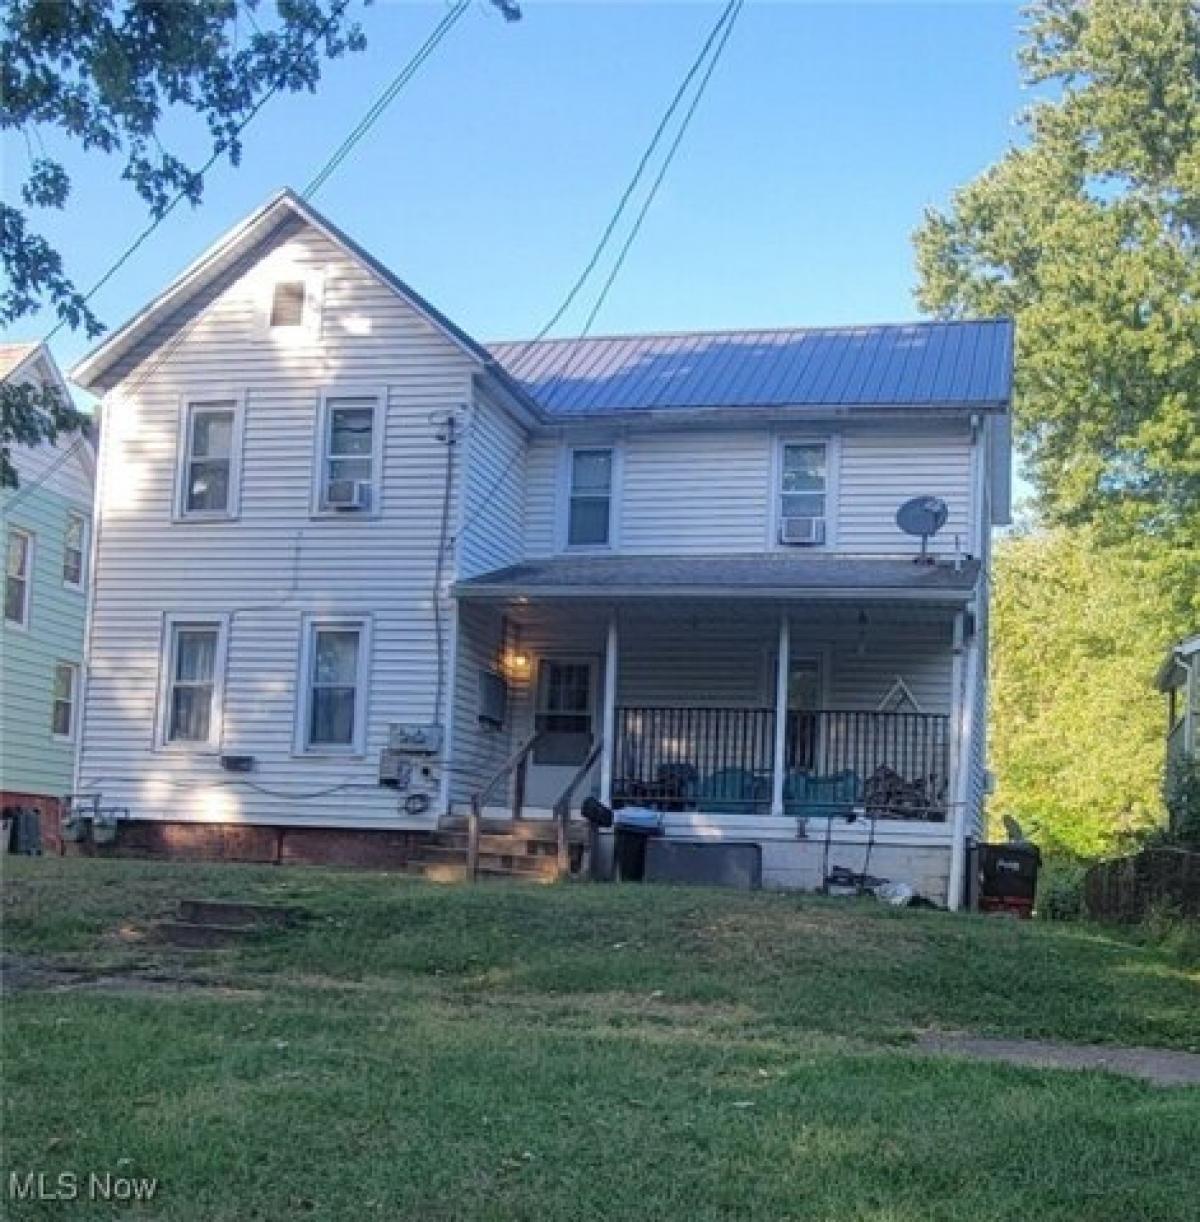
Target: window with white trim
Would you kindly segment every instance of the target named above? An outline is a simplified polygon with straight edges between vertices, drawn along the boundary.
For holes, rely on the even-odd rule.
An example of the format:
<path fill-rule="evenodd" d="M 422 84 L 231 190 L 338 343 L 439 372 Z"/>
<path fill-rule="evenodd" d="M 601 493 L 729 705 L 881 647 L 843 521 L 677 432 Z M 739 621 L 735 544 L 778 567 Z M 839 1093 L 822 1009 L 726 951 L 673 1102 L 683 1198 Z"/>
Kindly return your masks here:
<path fill-rule="evenodd" d="M 382 452 L 382 426 L 381 397 L 377 394 L 331 394 L 324 397 L 322 402 L 317 507 L 320 511 L 370 510 L 377 505 Z"/>
<path fill-rule="evenodd" d="M 64 544 L 62 574 L 63 584 L 74 589 L 83 589 L 87 533 L 87 519 L 82 514 L 72 511 L 68 511 L 64 536 Z"/>
<path fill-rule="evenodd" d="M 4 617 L 6 622 L 25 628 L 29 621 L 30 581 L 32 568 L 33 536 L 28 532 L 14 528 L 9 529 L 6 542 L 6 574 L 4 608 Z"/>
<path fill-rule="evenodd" d="M 224 667 L 226 620 L 171 618 L 167 624 L 165 675 L 161 740 L 166 745 L 210 747 L 217 743 L 221 688 Z"/>
<path fill-rule="evenodd" d="M 567 545 L 573 547 L 604 547 L 610 545 L 614 451 L 610 448 L 581 448 L 570 451 Z"/>
<path fill-rule="evenodd" d="M 78 668 L 74 663 L 56 663 L 54 674 L 51 720 L 51 730 L 53 737 L 70 741 L 74 736 L 76 697 L 78 681 Z"/>
<path fill-rule="evenodd" d="M 789 442 L 783 444 L 780 463 L 779 542 L 788 545 L 822 545 L 828 537 L 829 447 L 825 442 Z"/>
<path fill-rule="evenodd" d="M 302 660 L 303 683 L 298 740 L 302 750 L 307 752 L 362 753 L 365 737 L 366 691 L 370 623 L 364 618 L 305 620 Z"/>
<path fill-rule="evenodd" d="M 184 413 L 184 440 L 179 503 L 179 515 L 184 518 L 221 518 L 235 516 L 240 454 L 240 414 L 238 400 L 224 400 L 189 402 Z"/>
<path fill-rule="evenodd" d="M 282 280 L 274 284 L 268 325 L 273 329 L 284 328 L 298 328 L 304 326 L 307 289 L 304 279 Z"/>

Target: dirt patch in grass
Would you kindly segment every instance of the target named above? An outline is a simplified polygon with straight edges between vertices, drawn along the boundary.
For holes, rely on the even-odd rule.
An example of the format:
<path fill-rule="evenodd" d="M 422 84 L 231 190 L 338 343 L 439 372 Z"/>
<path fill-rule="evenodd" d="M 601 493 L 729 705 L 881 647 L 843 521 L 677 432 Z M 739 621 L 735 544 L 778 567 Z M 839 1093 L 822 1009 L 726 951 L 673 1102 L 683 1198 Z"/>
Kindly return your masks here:
<path fill-rule="evenodd" d="M 968 1035 L 942 1034 L 930 1032 L 917 1037 L 916 1046 L 922 1052 L 1036 1067 L 1078 1070 L 1098 1070 L 1139 1078 L 1160 1086 L 1200 1086 L 1200 1053 L 1139 1047 L 1117 1047 L 1102 1045 L 1078 1045 L 1036 1040 L 986 1038 Z"/>
<path fill-rule="evenodd" d="M 155 995 L 203 994 L 212 997 L 249 1000 L 262 999 L 263 990 L 237 987 L 195 975 L 178 973 L 162 968 L 132 968 L 99 973 L 82 968 L 6 954 L 0 957 L 0 980 L 4 992 L 46 991 L 53 992 L 104 992 Z"/>

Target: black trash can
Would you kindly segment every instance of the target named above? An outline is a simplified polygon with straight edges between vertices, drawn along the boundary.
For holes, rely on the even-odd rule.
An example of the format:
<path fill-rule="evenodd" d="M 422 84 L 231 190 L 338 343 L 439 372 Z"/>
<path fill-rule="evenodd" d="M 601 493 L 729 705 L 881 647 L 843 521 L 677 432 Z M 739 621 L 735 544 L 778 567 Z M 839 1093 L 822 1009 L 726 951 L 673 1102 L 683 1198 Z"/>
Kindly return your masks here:
<path fill-rule="evenodd" d="M 1005 913 L 1027 919 L 1032 916 L 1036 894 L 1037 881 L 1040 864 L 1040 852 L 1036 845 L 1026 842 L 1017 843 L 980 844 L 978 848 L 979 878 L 979 908 L 983 912 Z"/>
<path fill-rule="evenodd" d="M 635 808 L 628 808 L 614 812 L 614 858 L 616 878 L 620 881 L 643 881 L 645 873 L 646 845 L 648 838 L 662 833 L 661 816 L 656 812 Z"/>

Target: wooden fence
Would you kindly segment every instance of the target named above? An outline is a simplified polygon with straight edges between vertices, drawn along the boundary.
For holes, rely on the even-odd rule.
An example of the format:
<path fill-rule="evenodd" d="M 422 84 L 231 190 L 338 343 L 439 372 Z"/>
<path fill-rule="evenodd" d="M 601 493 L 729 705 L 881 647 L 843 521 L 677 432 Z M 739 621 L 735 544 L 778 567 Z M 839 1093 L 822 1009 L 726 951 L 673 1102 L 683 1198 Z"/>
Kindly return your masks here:
<path fill-rule="evenodd" d="M 1187 917 L 1200 918 L 1200 852 L 1172 847 L 1161 847 L 1146 850 L 1134 856 L 1099 864 L 1090 869 L 1085 878 L 1085 903 L 1090 917 L 1108 920 L 1135 921 L 1145 917 L 1152 908 L 1163 907 Z"/>

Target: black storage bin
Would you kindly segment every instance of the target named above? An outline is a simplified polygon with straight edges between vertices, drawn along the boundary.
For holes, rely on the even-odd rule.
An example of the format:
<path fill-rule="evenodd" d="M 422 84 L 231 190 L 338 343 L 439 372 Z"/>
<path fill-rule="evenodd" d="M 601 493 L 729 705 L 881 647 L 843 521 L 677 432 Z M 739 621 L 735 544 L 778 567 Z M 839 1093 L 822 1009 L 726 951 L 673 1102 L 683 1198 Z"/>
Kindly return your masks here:
<path fill-rule="evenodd" d="M 661 835 L 661 821 L 655 813 L 639 810 L 617 811 L 614 818 L 614 860 L 616 876 L 619 881 L 643 881 L 645 876 L 646 846 L 648 837 Z"/>
<path fill-rule="evenodd" d="M 978 845 L 979 908 L 986 912 L 1005 912 L 1027 918 L 1031 916 L 1036 895 L 1037 881 L 1040 864 L 1040 852 L 1035 845 L 1028 843 L 985 844 Z"/>

